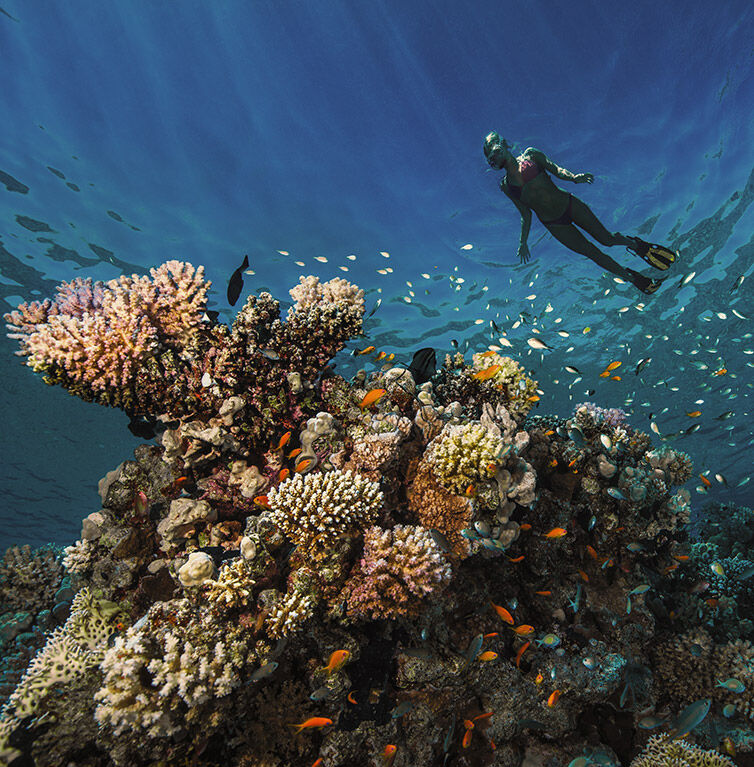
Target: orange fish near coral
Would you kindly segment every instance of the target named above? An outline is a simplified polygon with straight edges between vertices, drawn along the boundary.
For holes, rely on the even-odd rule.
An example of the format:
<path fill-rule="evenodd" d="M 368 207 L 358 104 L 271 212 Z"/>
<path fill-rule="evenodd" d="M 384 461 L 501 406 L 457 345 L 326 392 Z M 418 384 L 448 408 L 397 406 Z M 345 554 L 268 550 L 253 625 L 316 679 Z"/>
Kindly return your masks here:
<path fill-rule="evenodd" d="M 510 625 L 513 625 L 515 621 L 511 613 L 507 609 L 503 607 L 490 602 L 493 607 L 501 619 Z"/>
<path fill-rule="evenodd" d="M 371 345 L 360 351 L 356 351 L 355 354 L 356 356 L 361 355 L 368 354 L 374 351 L 375 351 L 375 346 Z"/>
<path fill-rule="evenodd" d="M 300 733 L 304 729 L 325 727 L 334 724 L 331 719 L 323 717 L 311 717 L 304 722 L 299 724 L 289 724 L 289 726 L 296 728 L 296 734 Z"/>
<path fill-rule="evenodd" d="M 726 374 L 727 372 L 727 368 L 723 367 L 713 373 L 712 375 L 717 376 L 721 376 Z"/>
<path fill-rule="evenodd" d="M 548 707 L 554 707 L 558 700 L 561 694 L 560 690 L 555 689 L 548 698 L 547 703 Z"/>
<path fill-rule="evenodd" d="M 323 758 L 320 757 L 313 763 L 311 767 L 321 767 L 324 763 Z"/>
<path fill-rule="evenodd" d="M 387 744 L 383 752 L 382 759 L 382 767 L 392 767 L 396 756 L 397 750 L 397 746 L 393 744 Z"/>
<path fill-rule="evenodd" d="M 354 705 L 357 705 L 357 701 L 354 695 L 353 691 L 352 691 L 348 693 L 347 698 L 348 702 L 349 702 Z"/>
<path fill-rule="evenodd" d="M 711 482 L 708 478 L 701 474 L 699 476 L 702 482 L 706 487 L 710 487 L 711 486 Z"/>
<path fill-rule="evenodd" d="M 608 365 L 605 369 L 606 371 L 610 372 L 616 369 L 622 365 L 622 361 L 614 361 L 608 364 Z"/>
<path fill-rule="evenodd" d="M 363 410 L 372 406 L 386 394 L 386 389 L 382 388 L 378 388 L 370 391 L 366 394 L 359 404 L 359 407 Z"/>
<path fill-rule="evenodd" d="M 314 459 L 310 458 L 306 458 L 299 461 L 296 465 L 294 469 L 296 473 L 302 473 L 306 471 L 313 463 Z"/>
<path fill-rule="evenodd" d="M 501 365 L 497 364 L 496 365 L 492 365 L 471 375 L 473 378 L 481 382 L 486 381 L 493 377 L 501 368 Z"/>
<path fill-rule="evenodd" d="M 524 555 L 520 555 L 520 556 L 513 558 L 509 557 L 509 561 L 512 563 L 518 563 L 524 560 Z"/>
<path fill-rule="evenodd" d="M 472 729 L 467 729 L 464 735 L 462 742 L 462 748 L 468 748 L 471 742 L 472 738 Z"/>
<path fill-rule="evenodd" d="M 287 431 L 280 439 L 278 445 L 272 449 L 275 451 L 282 450 L 289 441 L 291 437 L 292 431 Z"/>
<path fill-rule="evenodd" d="M 563 528 L 559 527 L 555 527 L 543 536 L 548 539 L 554 539 L 561 538 L 567 534 L 567 531 Z"/>
<path fill-rule="evenodd" d="M 278 479 L 282 482 L 290 476 L 290 471 L 287 467 L 280 470 L 279 474 Z"/>
<path fill-rule="evenodd" d="M 541 590 L 539 591 L 535 591 L 535 594 L 541 596 L 545 596 L 545 597 L 553 595 L 551 590 Z"/>
<path fill-rule="evenodd" d="M 522 531 L 527 531 L 532 529 L 532 525 L 528 523 L 524 523 L 519 526 L 519 530 Z"/>
<path fill-rule="evenodd" d="M 484 662 L 488 662 L 494 660 L 498 657 L 498 653 L 493 651 L 489 650 L 484 652 L 477 656 L 477 660 Z"/>
<path fill-rule="evenodd" d="M 254 503 L 263 508 L 268 509 L 270 508 L 269 503 L 268 497 L 265 495 L 259 495 L 253 498 Z"/>
<path fill-rule="evenodd" d="M 527 641 L 518 651 L 515 659 L 516 667 L 520 669 L 520 662 L 525 651 L 531 646 L 531 642 Z"/>
<path fill-rule="evenodd" d="M 298 447 L 292 450 L 291 450 L 287 457 L 290 459 L 294 458 L 300 454 L 302 450 L 300 447 Z"/>
<path fill-rule="evenodd" d="M 527 396 L 527 401 L 535 402 L 540 400 L 540 397 L 537 395 L 532 395 L 528 397 Z"/>
<path fill-rule="evenodd" d="M 533 626 L 526 624 L 522 624 L 512 629 L 517 635 L 522 636 L 526 636 L 532 634 L 535 630 Z"/>
<path fill-rule="evenodd" d="M 329 675 L 338 671 L 349 661 L 351 653 L 347 650 L 337 650 L 332 653 L 326 666 L 319 670 L 326 671 Z"/>

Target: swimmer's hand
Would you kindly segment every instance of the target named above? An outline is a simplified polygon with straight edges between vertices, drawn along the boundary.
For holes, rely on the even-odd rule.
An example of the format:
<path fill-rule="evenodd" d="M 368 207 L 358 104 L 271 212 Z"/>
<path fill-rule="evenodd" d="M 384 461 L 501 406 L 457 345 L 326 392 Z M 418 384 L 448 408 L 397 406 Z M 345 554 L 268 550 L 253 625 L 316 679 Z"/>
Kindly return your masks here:
<path fill-rule="evenodd" d="M 574 183 L 593 183 L 594 178 L 593 174 L 589 173 L 583 173 L 577 174 L 574 178 Z"/>
<path fill-rule="evenodd" d="M 518 249 L 517 254 L 518 258 L 522 264 L 526 264 L 530 260 L 531 256 L 528 246 L 525 244 L 521 244 Z"/>

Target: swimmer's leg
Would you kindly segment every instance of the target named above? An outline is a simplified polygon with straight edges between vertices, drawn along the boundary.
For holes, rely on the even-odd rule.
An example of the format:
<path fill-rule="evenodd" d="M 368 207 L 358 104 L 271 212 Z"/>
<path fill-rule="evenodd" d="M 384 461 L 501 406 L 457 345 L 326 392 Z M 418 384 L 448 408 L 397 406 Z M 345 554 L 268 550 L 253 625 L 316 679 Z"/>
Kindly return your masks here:
<path fill-rule="evenodd" d="M 574 226 L 575 225 L 547 225 L 546 227 L 553 237 L 574 252 L 587 256 L 605 270 L 633 284 L 635 272 L 622 266 L 607 255 L 603 253 Z M 576 210 L 576 198 L 572 209 Z"/>
<path fill-rule="evenodd" d="M 572 219 L 575 224 L 583 229 L 603 246 L 609 247 L 617 245 L 624 245 L 630 247 L 635 247 L 635 242 L 633 238 L 625 236 L 618 232 L 610 233 L 586 204 L 575 196 L 572 196 Z"/>

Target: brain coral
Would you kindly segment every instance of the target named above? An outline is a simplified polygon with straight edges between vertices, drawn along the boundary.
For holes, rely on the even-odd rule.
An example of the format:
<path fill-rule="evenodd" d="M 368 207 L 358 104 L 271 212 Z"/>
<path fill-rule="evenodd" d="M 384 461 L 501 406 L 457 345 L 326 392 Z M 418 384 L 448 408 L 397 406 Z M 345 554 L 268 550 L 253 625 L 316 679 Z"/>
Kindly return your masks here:
<path fill-rule="evenodd" d="M 288 538 L 299 546 L 302 555 L 316 559 L 326 558 L 340 537 L 357 535 L 375 520 L 383 503 L 383 496 L 378 485 L 352 472 L 336 470 L 323 474 L 296 474 L 269 492 L 268 497 L 273 521 Z"/>

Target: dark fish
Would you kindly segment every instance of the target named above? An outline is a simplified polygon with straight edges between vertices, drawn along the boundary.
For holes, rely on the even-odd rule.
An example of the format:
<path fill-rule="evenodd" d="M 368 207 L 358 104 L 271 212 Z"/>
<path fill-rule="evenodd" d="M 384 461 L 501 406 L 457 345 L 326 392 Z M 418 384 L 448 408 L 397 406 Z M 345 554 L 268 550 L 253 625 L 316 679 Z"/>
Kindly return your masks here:
<path fill-rule="evenodd" d="M 679 715 L 668 734 L 671 740 L 684 735 L 698 726 L 706 717 L 710 709 L 711 703 L 710 698 L 697 701 L 686 707 Z"/>
<path fill-rule="evenodd" d="M 451 548 L 449 543 L 446 538 L 439 530 L 433 528 L 428 531 L 433 540 L 436 545 L 445 553 L 450 552 Z"/>
<path fill-rule="evenodd" d="M 208 322 L 212 324 L 216 324 L 219 316 L 219 311 L 213 310 L 205 310 L 204 314 L 202 317 L 202 321 Z"/>
<path fill-rule="evenodd" d="M 382 302 L 382 298 L 378 298 L 374 306 L 369 313 L 366 318 L 369 318 L 373 316 L 376 311 L 380 306 Z"/>
<path fill-rule="evenodd" d="M 715 418 L 717 419 L 715 420 L 726 420 L 734 415 L 734 411 L 726 411 Z"/>
<path fill-rule="evenodd" d="M 229 280 L 227 292 L 227 298 L 230 305 L 234 306 L 238 300 L 243 287 L 243 271 L 249 267 L 248 255 L 245 255 L 242 264 L 233 273 Z"/>
<path fill-rule="evenodd" d="M 594 395 L 596 390 L 594 389 L 589 389 L 587 392 L 587 396 L 591 396 Z"/>
<path fill-rule="evenodd" d="M 456 350 L 458 347 L 458 341 L 455 339 L 451 339 L 451 344 Z"/>
<path fill-rule="evenodd" d="M 697 431 L 701 428 L 701 425 L 697 423 L 698 424 L 694 424 L 685 430 L 684 434 L 691 434 Z"/>
<path fill-rule="evenodd" d="M 436 369 L 436 354 L 433 348 L 428 347 L 418 350 L 413 356 L 412 361 L 408 368 L 418 386 L 428 381 L 435 375 Z"/>
<path fill-rule="evenodd" d="M 731 292 L 735 292 L 740 286 L 742 283 L 744 279 L 744 275 L 740 275 L 736 280 L 731 290 Z"/>
<path fill-rule="evenodd" d="M 497 325 L 494 320 L 491 320 L 491 324 L 496 333 L 500 334 L 501 331 Z"/>
<path fill-rule="evenodd" d="M 637 375 L 651 362 L 651 358 L 644 358 L 639 361 L 635 370 L 635 375 Z"/>
<path fill-rule="evenodd" d="M 156 435 L 155 427 L 156 423 L 155 419 L 144 418 L 131 416 L 128 426 L 129 431 L 135 436 L 144 439 L 153 439 Z"/>

